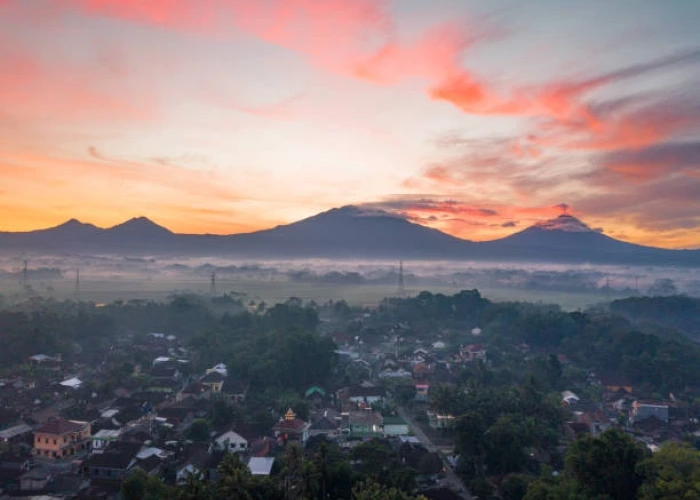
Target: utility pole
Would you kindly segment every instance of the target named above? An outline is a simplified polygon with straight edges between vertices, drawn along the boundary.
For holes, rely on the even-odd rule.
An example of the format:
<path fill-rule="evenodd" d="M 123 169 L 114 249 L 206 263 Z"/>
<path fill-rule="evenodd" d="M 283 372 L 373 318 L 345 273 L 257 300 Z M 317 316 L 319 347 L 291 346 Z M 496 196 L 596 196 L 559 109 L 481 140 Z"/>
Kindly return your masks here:
<path fill-rule="evenodd" d="M 403 261 L 400 261 L 399 266 L 399 276 L 398 291 L 398 295 L 402 298 L 405 294 L 404 274 L 403 271 Z"/>

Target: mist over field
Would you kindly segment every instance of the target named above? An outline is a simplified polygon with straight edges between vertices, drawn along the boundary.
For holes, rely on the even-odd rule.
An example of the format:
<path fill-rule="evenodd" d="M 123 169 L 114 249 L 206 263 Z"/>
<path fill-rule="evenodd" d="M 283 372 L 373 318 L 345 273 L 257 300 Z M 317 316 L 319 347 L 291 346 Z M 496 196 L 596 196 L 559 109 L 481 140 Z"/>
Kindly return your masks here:
<path fill-rule="evenodd" d="M 118 256 L 25 254 L 0 256 L 0 293 L 8 300 L 37 296 L 98 301 L 145 299 L 161 299 L 176 293 L 215 294 L 232 293 L 245 297 L 273 302 L 283 301 L 292 296 L 319 301 L 342 299 L 354 304 L 371 304 L 399 293 L 399 262 L 376 260 L 239 260 L 217 257 L 124 257 Z M 700 297 L 700 269 L 667 267 L 595 265 L 431 261 L 403 261 L 405 294 L 412 294 L 424 290 L 446 293 L 476 288 L 493 300 L 523 300 L 556 303 L 567 309 L 583 308 L 610 299 L 639 295 L 669 295 L 677 293 Z"/>

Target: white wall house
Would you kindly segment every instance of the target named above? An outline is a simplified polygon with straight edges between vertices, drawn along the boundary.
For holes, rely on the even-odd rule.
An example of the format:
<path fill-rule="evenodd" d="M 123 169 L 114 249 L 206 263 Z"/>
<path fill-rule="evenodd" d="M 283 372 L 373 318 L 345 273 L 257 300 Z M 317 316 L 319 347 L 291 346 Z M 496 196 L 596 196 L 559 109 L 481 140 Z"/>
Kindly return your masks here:
<path fill-rule="evenodd" d="M 248 441 L 244 437 L 231 430 L 226 432 L 215 439 L 216 447 L 219 449 L 234 452 L 242 452 L 248 450 Z"/>
<path fill-rule="evenodd" d="M 111 443 L 119 440 L 121 435 L 121 430 L 114 430 L 104 429 L 99 431 L 94 435 L 92 436 L 91 445 L 93 453 L 102 453 L 107 446 Z"/>

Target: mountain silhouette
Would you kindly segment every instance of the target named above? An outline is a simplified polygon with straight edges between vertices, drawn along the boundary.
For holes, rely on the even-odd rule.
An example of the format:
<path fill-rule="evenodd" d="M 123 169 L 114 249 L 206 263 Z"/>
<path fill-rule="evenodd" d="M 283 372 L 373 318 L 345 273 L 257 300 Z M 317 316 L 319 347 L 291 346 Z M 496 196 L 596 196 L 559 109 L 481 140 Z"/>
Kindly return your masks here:
<path fill-rule="evenodd" d="M 382 258 L 419 258 L 423 255 L 436 255 L 441 254 L 458 257 L 469 242 L 449 235 L 440 231 L 413 223 L 404 218 L 380 211 L 366 211 L 352 205 L 327 211 L 291 224 L 278 226 L 272 229 L 232 237 L 238 251 L 252 252 L 256 251 L 283 256 L 307 257 Z"/>
<path fill-rule="evenodd" d="M 501 255 L 505 258 L 554 262 L 587 262 L 621 264 L 687 264 L 700 261 L 700 251 L 669 250 L 639 245 L 617 240 L 593 229 L 575 217 L 567 214 L 562 214 L 556 218 L 539 222 L 521 231 L 501 239 L 482 243 L 492 256 Z"/>
<path fill-rule="evenodd" d="M 590 227 L 574 216 L 564 215 L 541 222 L 501 239 L 483 242 L 468 241 L 412 222 L 405 218 L 387 212 L 348 206 L 330 210 L 296 222 L 257 232 L 229 235 L 199 235 L 177 234 L 144 217 L 135 218 L 105 230 L 73 219 L 53 228 L 21 233 L 0 233 L 0 251 L 62 252 L 216 256 L 256 259 L 277 258 L 404 259 L 576 263 L 656 265 L 700 265 L 700 250 L 672 250 L 649 247 L 616 240 Z"/>

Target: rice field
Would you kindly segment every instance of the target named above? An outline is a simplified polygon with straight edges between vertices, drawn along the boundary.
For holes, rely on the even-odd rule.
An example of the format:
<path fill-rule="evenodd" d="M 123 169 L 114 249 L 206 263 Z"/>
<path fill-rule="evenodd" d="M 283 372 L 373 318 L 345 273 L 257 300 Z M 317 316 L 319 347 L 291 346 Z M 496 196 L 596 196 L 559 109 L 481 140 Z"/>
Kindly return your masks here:
<path fill-rule="evenodd" d="M 20 283 L 13 281 L 0 281 L 0 293 L 9 302 L 23 299 L 31 295 L 50 297 L 60 300 L 67 299 L 106 303 L 118 300 L 166 300 L 174 294 L 185 292 L 206 295 L 210 295 L 210 284 L 207 280 L 181 279 L 127 278 L 121 277 L 110 279 L 82 279 L 77 293 L 74 281 L 68 279 L 31 284 L 31 292 L 27 292 Z M 344 300 L 353 305 L 371 305 L 380 302 L 383 298 L 397 295 L 397 286 L 370 284 L 352 284 L 302 283 L 285 281 L 243 280 L 231 280 L 219 279 L 216 284 L 216 294 L 235 292 L 246 300 L 264 301 L 269 304 L 285 301 L 290 297 L 297 297 L 307 301 L 325 302 L 329 300 Z M 494 301 L 520 301 L 557 304 L 567 310 L 583 309 L 594 304 L 621 297 L 616 295 L 505 288 L 478 287 L 483 296 Z M 406 295 L 414 295 L 425 289 L 434 293 L 455 294 L 465 286 L 434 286 L 427 285 L 416 288 L 406 287 Z"/>

